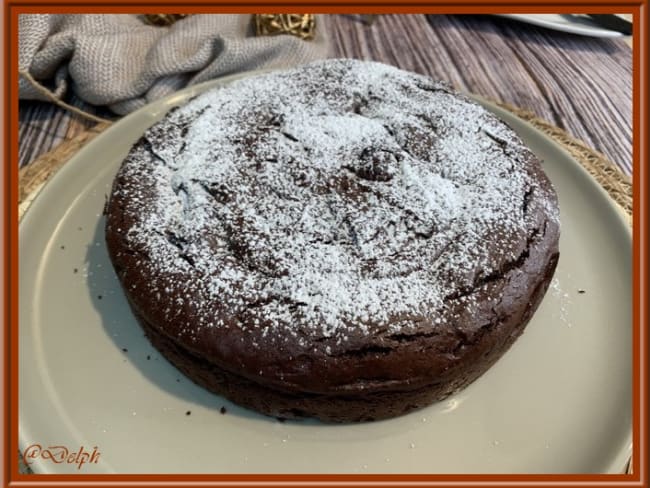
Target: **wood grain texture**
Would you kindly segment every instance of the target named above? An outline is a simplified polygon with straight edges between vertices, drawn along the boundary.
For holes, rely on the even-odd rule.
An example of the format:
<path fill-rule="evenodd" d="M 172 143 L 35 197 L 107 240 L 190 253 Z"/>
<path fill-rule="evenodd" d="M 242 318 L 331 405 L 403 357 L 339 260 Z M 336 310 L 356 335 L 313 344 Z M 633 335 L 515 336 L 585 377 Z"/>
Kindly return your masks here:
<path fill-rule="evenodd" d="M 337 55 L 381 61 L 450 82 L 458 89 L 527 109 L 602 153 L 630 176 L 632 169 L 632 52 L 624 39 L 599 39 L 552 31 L 498 17 L 471 15 L 379 15 L 370 26 L 352 18 L 331 17 L 326 20 Z"/>
<path fill-rule="evenodd" d="M 526 109 L 562 129 L 588 146 L 603 154 L 627 175 L 632 174 L 632 51 L 624 39 L 602 39 L 579 36 L 544 29 L 493 16 L 465 15 L 377 15 L 370 25 L 360 15 L 321 16 L 322 26 L 329 33 L 333 56 L 377 60 L 447 81 L 459 89 Z M 19 164 L 23 166 L 94 124 L 51 104 L 40 102 L 20 101 Z M 68 102 L 104 117 L 109 113 L 105 110 L 93 108 L 71 96 Z"/>

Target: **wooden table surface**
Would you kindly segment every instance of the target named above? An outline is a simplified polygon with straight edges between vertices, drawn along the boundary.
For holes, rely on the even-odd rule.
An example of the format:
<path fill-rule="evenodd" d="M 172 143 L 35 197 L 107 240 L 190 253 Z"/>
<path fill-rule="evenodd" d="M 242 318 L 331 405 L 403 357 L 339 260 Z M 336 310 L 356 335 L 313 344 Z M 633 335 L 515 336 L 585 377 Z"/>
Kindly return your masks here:
<path fill-rule="evenodd" d="M 320 28 L 326 29 L 330 39 L 332 56 L 378 60 L 447 81 L 459 89 L 527 109 L 600 152 L 625 173 L 631 176 L 632 168 L 632 51 L 625 39 L 591 38 L 545 29 L 495 16 L 473 15 L 380 15 L 369 26 L 357 15 L 320 16 Z M 94 124 L 49 103 L 21 100 L 19 112 L 19 165 L 24 165 Z M 103 116 L 111 115 L 106 109 L 90 107 L 71 95 L 67 100 L 80 107 Z"/>

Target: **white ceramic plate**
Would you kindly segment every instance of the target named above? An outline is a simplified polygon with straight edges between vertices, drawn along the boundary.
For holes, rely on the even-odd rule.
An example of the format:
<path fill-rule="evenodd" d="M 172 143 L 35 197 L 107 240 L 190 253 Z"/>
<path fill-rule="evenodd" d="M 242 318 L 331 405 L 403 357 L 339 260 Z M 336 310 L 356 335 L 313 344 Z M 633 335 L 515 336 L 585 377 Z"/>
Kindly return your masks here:
<path fill-rule="evenodd" d="M 599 26 L 585 16 L 565 14 L 497 14 L 500 16 L 554 30 L 580 35 L 595 37 L 623 37 L 622 33 Z"/>
<path fill-rule="evenodd" d="M 41 458 L 29 459 L 37 473 L 457 473 L 529 473 L 622 472 L 631 450 L 631 306 L 631 236 L 627 225 L 603 190 L 557 145 L 529 125 L 497 107 L 488 107 L 513 126 L 541 158 L 559 193 L 562 218 L 561 258 L 554 283 L 524 335 L 491 370 L 464 391 L 441 403 L 397 419 L 356 425 L 323 425 L 313 421 L 284 423 L 241 409 L 187 381 L 150 346 L 130 312 L 110 264 L 104 244 L 102 210 L 114 176 L 131 143 L 170 108 L 209 87 L 229 82 L 230 78 L 189 89 L 152 104 L 118 122 L 86 146 L 45 186 L 20 224 L 19 427 L 21 447 L 63 445 L 71 451 L 98 449 L 98 462 L 80 467 Z"/>

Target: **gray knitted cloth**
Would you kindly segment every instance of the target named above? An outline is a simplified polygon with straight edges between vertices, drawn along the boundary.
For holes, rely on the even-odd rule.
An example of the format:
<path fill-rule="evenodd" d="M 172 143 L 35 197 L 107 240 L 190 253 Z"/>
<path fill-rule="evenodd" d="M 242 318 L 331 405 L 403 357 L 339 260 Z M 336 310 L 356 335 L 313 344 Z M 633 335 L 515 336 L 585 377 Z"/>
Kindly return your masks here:
<path fill-rule="evenodd" d="M 183 87 L 230 74 L 261 68 L 282 68 L 297 65 L 328 56 L 328 45 L 324 30 L 316 18 L 316 38 L 308 42 L 290 35 L 255 37 L 251 15 L 202 14 L 189 16 L 168 27 L 149 26 L 137 15 L 76 15 L 32 14 L 19 16 L 19 68 L 31 74 L 34 79 L 45 85 L 59 98 L 70 89 L 89 104 L 107 106 L 116 113 L 125 114 Z M 26 78 L 20 77 L 19 98 L 41 100 L 47 99 Z"/>

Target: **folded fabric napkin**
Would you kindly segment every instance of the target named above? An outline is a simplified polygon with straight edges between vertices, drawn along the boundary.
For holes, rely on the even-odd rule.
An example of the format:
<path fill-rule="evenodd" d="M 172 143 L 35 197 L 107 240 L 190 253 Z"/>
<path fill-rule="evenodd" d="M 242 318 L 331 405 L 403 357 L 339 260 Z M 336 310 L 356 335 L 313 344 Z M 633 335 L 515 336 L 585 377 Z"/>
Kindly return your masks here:
<path fill-rule="evenodd" d="M 83 100 L 94 105 L 105 105 L 118 114 L 126 114 L 150 102 L 187 86 L 218 77 L 260 68 L 282 68 L 297 65 L 328 56 L 327 38 L 317 19 L 315 39 L 307 41 L 290 35 L 266 36 L 256 37 L 251 15 L 201 14 L 188 16 L 167 27 L 147 25 L 138 15 L 86 15 L 24 14 L 19 16 L 19 69 L 46 86 L 59 99 L 70 89 Z M 48 100 L 47 96 L 25 77 L 20 76 L 19 95 L 21 99 Z"/>

